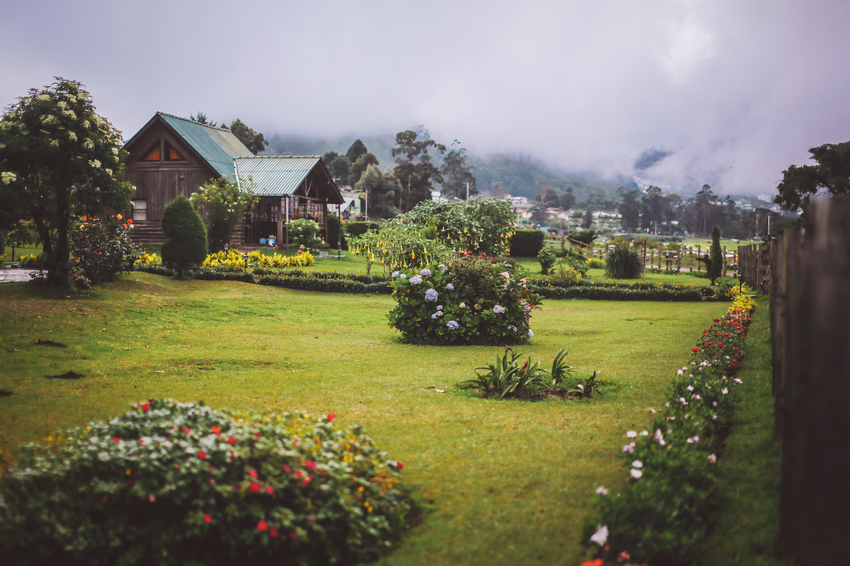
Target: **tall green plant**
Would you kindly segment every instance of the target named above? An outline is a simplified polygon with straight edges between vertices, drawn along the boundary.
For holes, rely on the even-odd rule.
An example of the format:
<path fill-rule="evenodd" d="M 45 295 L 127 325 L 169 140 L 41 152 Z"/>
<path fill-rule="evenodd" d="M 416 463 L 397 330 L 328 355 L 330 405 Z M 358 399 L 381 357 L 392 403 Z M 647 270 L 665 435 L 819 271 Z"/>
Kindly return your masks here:
<path fill-rule="evenodd" d="M 318 236 L 321 228 L 318 223 L 312 220 L 302 218 L 290 222 L 287 226 L 291 240 L 296 245 L 303 246 L 309 249 L 316 249 L 325 243 Z"/>
<path fill-rule="evenodd" d="M 723 266 L 723 258 L 720 243 L 720 230 L 719 226 L 715 224 L 712 231 L 712 243 L 710 253 L 705 259 L 707 271 L 707 275 L 713 285 L 718 277 L 721 275 Z"/>
<path fill-rule="evenodd" d="M 433 262 L 442 262 L 447 261 L 454 255 L 450 249 L 438 241 L 428 239 L 424 233 L 425 229 L 411 225 L 387 223 L 383 225 L 380 231 L 371 230 L 359 237 L 349 240 L 349 250 L 356 254 L 363 254 L 367 256 L 367 274 L 370 270 L 372 262 L 380 262 L 385 269 L 394 270 L 410 268 L 418 268 Z"/>
<path fill-rule="evenodd" d="M 166 206 L 161 219 L 161 226 L 163 233 L 170 239 L 162 245 L 161 250 L 163 263 L 168 267 L 175 269 L 178 279 L 183 278 L 183 271 L 192 265 L 199 264 L 203 262 L 207 254 L 207 243 L 206 234 L 203 223 L 198 213 L 187 198 L 181 195 Z"/>
<path fill-rule="evenodd" d="M 470 251 L 475 254 L 482 253 L 489 256 L 499 257 L 508 255 L 510 248 L 510 238 L 514 231 L 515 214 L 511 203 L 500 199 L 486 198 L 472 198 L 468 200 L 449 203 L 440 203 L 433 201 L 424 201 L 407 213 L 399 216 L 391 222 L 397 224 L 407 224 L 422 227 L 432 224 L 437 230 L 437 240 L 456 251 Z"/>
<path fill-rule="evenodd" d="M 642 267 L 642 262 L 637 250 L 630 248 L 628 242 L 621 240 L 615 240 L 612 247 L 609 251 L 605 262 L 606 276 L 613 279 L 634 279 L 639 277 Z"/>
<path fill-rule="evenodd" d="M 209 248 L 212 253 L 224 250 L 224 246 L 230 241 L 234 227 L 247 211 L 257 203 L 259 198 L 254 194 L 253 183 L 250 179 L 242 180 L 238 184 L 221 177 L 208 182 L 190 197 L 191 202 L 204 219 L 207 227 L 207 240 Z"/>

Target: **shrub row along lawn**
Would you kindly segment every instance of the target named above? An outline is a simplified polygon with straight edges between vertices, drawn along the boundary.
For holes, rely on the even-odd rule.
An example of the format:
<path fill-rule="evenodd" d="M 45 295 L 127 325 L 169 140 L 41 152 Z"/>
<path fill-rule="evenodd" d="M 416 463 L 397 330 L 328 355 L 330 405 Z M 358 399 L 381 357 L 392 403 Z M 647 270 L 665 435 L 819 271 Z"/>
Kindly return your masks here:
<path fill-rule="evenodd" d="M 588 497 L 600 483 L 615 493 L 625 487 L 618 447 L 624 430 L 642 430 L 651 422 L 650 408 L 659 409 L 670 381 L 707 323 L 727 310 L 726 302 L 674 303 L 587 301 L 546 301 L 530 322 L 536 336 L 521 350 L 537 359 L 552 359 L 561 348 L 569 350 L 569 363 L 582 373 L 600 370 L 599 378 L 608 384 L 605 395 L 584 401 L 547 400 L 533 403 L 481 398 L 455 387 L 501 352 L 499 347 L 432 347 L 399 344 L 399 334 L 387 325 L 387 314 L 395 304 L 390 297 L 305 292 L 229 281 L 180 281 L 145 273 L 131 273 L 94 291 L 68 296 L 22 284 L 5 284 L 0 291 L 0 309 L 6 322 L 0 330 L 0 389 L 11 394 L 0 398 L 0 457 L 5 465 L 14 464 L 20 443 L 45 440 L 52 433 L 125 414 L 131 403 L 152 397 L 204 402 L 215 410 L 287 412 L 303 410 L 315 415 L 334 414 L 340 426 L 362 424 L 378 448 L 405 465 L 400 475 L 426 509 L 422 523 L 410 530 L 404 541 L 378 564 L 578 564 L 586 554 L 580 546 L 581 522 L 593 511 Z M 51 379 L 69 372 L 84 376 L 78 379 Z M 36 340 L 60 343 L 65 347 L 36 344 Z"/>
<path fill-rule="evenodd" d="M 703 285 L 637 281 L 630 282 L 592 279 L 568 280 L 538 275 L 529 278 L 529 289 L 547 299 L 584 299 L 597 300 L 697 302 L 705 300 L 731 300 L 727 291 L 717 291 L 711 287 Z M 392 282 L 384 275 L 369 275 L 345 272 L 323 271 L 308 271 L 304 269 L 289 269 L 255 268 L 247 271 L 228 268 L 203 268 L 187 272 L 194 279 L 221 281 L 239 281 L 292 289 L 336 293 L 375 294 L 391 294 Z M 173 276 L 173 270 L 157 264 L 136 266 L 137 271 Z"/>

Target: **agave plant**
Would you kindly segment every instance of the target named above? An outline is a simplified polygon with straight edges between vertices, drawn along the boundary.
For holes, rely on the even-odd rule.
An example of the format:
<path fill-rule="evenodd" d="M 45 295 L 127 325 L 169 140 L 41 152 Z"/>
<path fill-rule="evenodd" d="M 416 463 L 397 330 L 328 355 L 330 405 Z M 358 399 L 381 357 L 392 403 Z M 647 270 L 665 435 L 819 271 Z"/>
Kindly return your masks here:
<path fill-rule="evenodd" d="M 527 393 L 536 393 L 559 387 L 562 382 L 569 376 L 573 368 L 565 363 L 567 354 L 566 350 L 560 350 L 553 361 L 551 372 L 540 367 L 540 362 L 532 363 L 530 355 L 524 362 L 519 362 L 523 354 L 515 352 L 510 348 L 506 348 L 503 355 L 496 357 L 495 363 L 475 369 L 476 377 L 458 384 L 459 389 L 476 389 L 487 395 L 497 395 L 500 399 L 512 394 Z"/>
<path fill-rule="evenodd" d="M 601 394 L 602 381 L 597 380 L 598 372 L 594 370 L 593 374 L 586 378 L 580 378 L 577 384 L 567 393 L 583 398 L 590 398 L 594 392 Z"/>
<path fill-rule="evenodd" d="M 559 387 L 566 378 L 570 376 L 574 368 L 566 364 L 566 357 L 569 353 L 565 350 L 561 348 L 555 356 L 550 374 L 552 379 L 552 387 Z"/>
<path fill-rule="evenodd" d="M 640 256 L 636 250 L 630 248 L 628 242 L 619 240 L 615 240 L 613 246 L 609 251 L 605 262 L 606 276 L 612 279 L 633 279 L 639 277 L 643 265 Z"/>

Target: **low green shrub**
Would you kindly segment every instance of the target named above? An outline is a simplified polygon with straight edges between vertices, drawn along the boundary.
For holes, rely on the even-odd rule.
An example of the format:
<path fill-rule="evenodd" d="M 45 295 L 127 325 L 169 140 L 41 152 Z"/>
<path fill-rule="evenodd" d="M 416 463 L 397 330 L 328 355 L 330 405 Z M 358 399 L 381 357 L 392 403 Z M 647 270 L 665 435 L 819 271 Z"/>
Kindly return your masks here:
<path fill-rule="evenodd" d="M 506 265 L 492 263 L 487 257 L 468 254 L 446 264 L 433 264 L 417 272 L 393 272 L 393 295 L 398 302 L 389 315 L 390 325 L 401 332 L 403 341 L 411 343 L 448 345 L 513 343 L 527 341 L 533 334 L 529 327 L 532 309 L 539 304 L 539 297 L 527 288 L 525 279 L 518 279 Z"/>
<path fill-rule="evenodd" d="M 741 364 L 745 337 L 750 318 L 748 310 L 733 305 L 722 319 L 715 319 L 693 347 L 690 363 L 678 371 L 667 395 L 667 401 L 648 429 L 641 432 L 628 431 L 622 451 L 630 478 L 624 493 L 613 496 L 603 487 L 598 487 L 593 502 L 597 513 L 585 520 L 582 530 L 582 544 L 592 549 L 598 566 L 632 563 L 647 563 L 657 566 L 672 566 L 695 563 L 701 542 L 711 526 L 711 512 L 715 481 L 714 469 L 734 408 L 732 399 L 735 386 L 741 382 L 735 375 Z"/>
<path fill-rule="evenodd" d="M 595 258 L 590 258 L 586 261 L 588 268 L 593 269 L 605 269 L 605 261 Z"/>
<path fill-rule="evenodd" d="M 539 230 L 518 230 L 509 238 L 510 246 L 510 256 L 517 257 L 537 257 L 539 251 L 542 249 L 545 237 L 545 233 Z"/>
<path fill-rule="evenodd" d="M 22 446 L 19 465 L 0 479 L 0 553 L 8 564 L 28 565 L 67 564 L 105 565 L 160 564 L 350 564 L 377 558 L 399 534 L 411 505 L 400 482 L 402 463 L 386 459 L 357 425 L 343 429 L 333 424 L 334 414 L 315 417 L 305 413 L 265 414 L 237 414 L 169 400 L 152 400 L 135 404 L 128 413 L 107 423 L 97 422 L 47 438 L 48 443 Z"/>

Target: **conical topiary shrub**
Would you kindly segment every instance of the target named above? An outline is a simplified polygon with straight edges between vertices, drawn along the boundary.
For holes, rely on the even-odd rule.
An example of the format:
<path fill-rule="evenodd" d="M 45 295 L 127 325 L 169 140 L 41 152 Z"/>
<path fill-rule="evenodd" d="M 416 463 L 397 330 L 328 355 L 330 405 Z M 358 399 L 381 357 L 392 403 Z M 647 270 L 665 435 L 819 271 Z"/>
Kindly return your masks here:
<path fill-rule="evenodd" d="M 179 196 L 165 207 L 161 221 L 162 232 L 170 239 L 162 245 L 161 251 L 163 263 L 168 267 L 175 269 L 178 278 L 183 278 L 183 271 L 192 265 L 203 263 L 207 253 L 207 241 L 206 232 L 202 221 L 198 213 L 187 198 L 183 196 Z"/>

